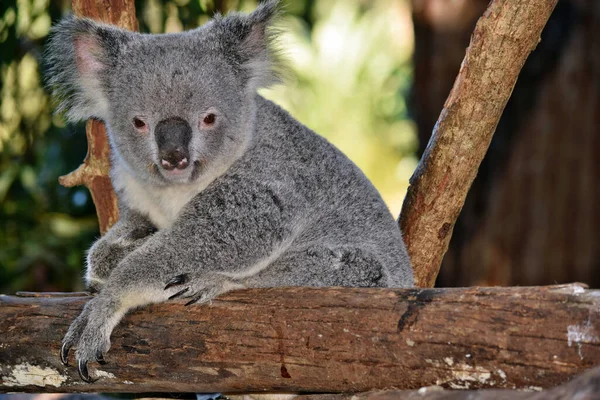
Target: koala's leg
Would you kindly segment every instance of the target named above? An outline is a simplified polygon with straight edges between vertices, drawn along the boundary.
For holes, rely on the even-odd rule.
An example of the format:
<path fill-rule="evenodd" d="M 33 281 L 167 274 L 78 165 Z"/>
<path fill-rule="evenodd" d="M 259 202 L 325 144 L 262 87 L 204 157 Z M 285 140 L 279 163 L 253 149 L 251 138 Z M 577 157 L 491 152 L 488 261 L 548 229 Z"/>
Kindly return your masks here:
<path fill-rule="evenodd" d="M 289 250 L 259 273 L 246 281 L 247 287 L 300 286 L 333 286 L 356 287 L 383 287 L 387 286 L 386 274 L 382 262 L 371 253 L 358 247 L 346 246 L 329 246 L 316 244 L 299 249 Z"/>
<path fill-rule="evenodd" d="M 73 322 L 63 340 L 61 351 L 61 361 L 67 366 L 69 349 L 73 346 L 77 347 L 76 356 L 80 378 L 87 382 L 91 382 L 87 366 L 90 361 L 104 362 L 103 356 L 110 348 L 110 334 L 119 321 L 128 310 L 135 307 L 167 300 L 168 296 L 163 287 L 159 290 L 158 285 L 152 283 L 151 279 L 140 279 L 141 273 L 140 268 L 129 268 L 129 263 L 126 268 L 119 266 L 114 269 L 104 284 L 101 291 L 86 304 L 82 312 Z"/>
<path fill-rule="evenodd" d="M 110 334 L 121 318 L 129 309 L 178 297 L 189 298 L 188 304 L 210 301 L 216 296 L 229 290 L 244 287 L 234 276 L 251 276 L 257 274 L 253 267 L 273 256 L 274 249 L 284 248 L 286 243 L 293 241 L 292 214 L 288 213 L 271 187 L 235 176 L 229 179 L 222 178 L 220 184 L 211 186 L 196 197 L 173 225 L 169 228 L 159 230 L 121 261 L 109 274 L 99 294 L 86 305 L 81 317 L 77 319 L 65 338 L 62 358 L 66 360 L 70 346 L 77 346 L 76 356 L 82 378 L 89 381 L 87 362 L 103 359 L 103 354 L 110 348 Z"/>
<path fill-rule="evenodd" d="M 121 219 L 101 238 L 95 242 L 88 252 L 87 259 L 86 275 L 85 277 L 87 289 L 94 292 L 99 292 L 111 272 L 124 258 L 142 245 L 152 234 L 156 232 L 156 228 L 152 225 L 148 219 L 134 212 L 131 211 L 121 214 Z"/>
<path fill-rule="evenodd" d="M 77 319 L 73 322 L 63 340 L 61 351 L 61 359 L 66 366 L 71 346 L 77 346 L 76 356 L 80 377 L 87 382 L 91 382 L 87 364 L 93 361 L 104 363 L 104 354 L 110 349 L 110 336 L 114 328 L 129 310 L 150 304 L 164 302 L 170 299 L 181 297 L 192 297 L 188 304 L 209 301 L 221 293 L 241 286 L 233 284 L 221 276 L 209 273 L 202 273 L 202 277 L 198 276 L 184 264 L 180 267 L 165 268 L 153 263 L 144 250 L 144 247 L 126 257 L 112 272 L 104 284 L 101 292 L 88 302 Z"/>

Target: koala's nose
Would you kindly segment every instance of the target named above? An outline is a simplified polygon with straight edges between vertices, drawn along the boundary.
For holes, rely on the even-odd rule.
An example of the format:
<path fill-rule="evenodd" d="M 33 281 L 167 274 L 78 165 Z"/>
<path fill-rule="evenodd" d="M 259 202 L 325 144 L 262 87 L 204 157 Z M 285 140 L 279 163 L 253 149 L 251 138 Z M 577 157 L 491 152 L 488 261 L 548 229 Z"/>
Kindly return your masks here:
<path fill-rule="evenodd" d="M 187 168 L 189 164 L 189 154 L 188 149 L 192 134 L 191 126 L 184 119 L 177 117 L 173 117 L 160 121 L 157 125 L 155 131 L 155 137 L 159 152 L 160 163 L 161 167 L 167 170 L 179 169 L 181 170 Z"/>

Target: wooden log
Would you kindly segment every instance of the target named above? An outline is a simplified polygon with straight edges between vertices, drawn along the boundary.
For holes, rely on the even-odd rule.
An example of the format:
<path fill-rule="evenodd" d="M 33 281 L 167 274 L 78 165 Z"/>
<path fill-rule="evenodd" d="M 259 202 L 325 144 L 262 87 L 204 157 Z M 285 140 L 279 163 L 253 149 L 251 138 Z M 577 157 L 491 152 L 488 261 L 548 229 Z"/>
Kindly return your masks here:
<path fill-rule="evenodd" d="M 435 126 L 434 131 L 423 156 L 411 179 L 399 221 L 415 273 L 416 285 L 423 287 L 433 287 L 443 258 L 448 247 L 454 225 L 507 102 L 511 94 L 525 60 L 538 43 L 543 28 L 558 0 L 493 0 L 477 24 L 455 83 Z"/>
<path fill-rule="evenodd" d="M 297 396 L 292 400 L 418 400 L 536 400 L 596 400 L 600 398 L 600 366 L 588 371 L 565 384 L 550 390 L 539 392 L 532 392 L 509 390 L 484 390 L 474 391 L 470 390 L 452 391 L 444 390 L 439 387 L 428 387 L 415 391 L 390 390 L 348 395 L 311 395 Z"/>
<path fill-rule="evenodd" d="M 32 297 L 0 296 L 0 392 L 211 392 L 240 393 L 257 392 L 348 393 L 390 388 L 411 389 L 434 385 L 450 388 L 519 388 L 540 389 L 554 387 L 600 362 L 600 291 L 573 285 L 545 287 L 429 289 L 281 288 L 235 291 L 222 296 L 207 306 L 182 307 L 182 303 L 159 304 L 136 311 L 126 316 L 113 333 L 111 350 L 107 355 L 108 364 L 90 372 L 101 379 L 87 385 L 78 378 L 75 366 L 64 367 L 59 360 L 60 342 L 69 325 L 81 310 L 86 297 Z"/>
<path fill-rule="evenodd" d="M 103 234 L 120 218 L 116 196 L 109 176 L 110 164 L 110 149 L 105 126 L 102 122 L 95 120 L 89 120 L 86 125 L 86 133 L 88 144 L 88 153 L 82 165 L 76 170 L 67 175 L 60 177 L 59 181 L 61 185 L 68 187 L 79 185 L 85 185 L 90 192 L 96 208 L 101 233 Z M 131 30 L 138 30 L 138 23 L 136 18 L 134 0 L 109 0 L 111 2 L 91 0 L 73 0 L 72 5 L 74 14 L 114 25 Z"/>

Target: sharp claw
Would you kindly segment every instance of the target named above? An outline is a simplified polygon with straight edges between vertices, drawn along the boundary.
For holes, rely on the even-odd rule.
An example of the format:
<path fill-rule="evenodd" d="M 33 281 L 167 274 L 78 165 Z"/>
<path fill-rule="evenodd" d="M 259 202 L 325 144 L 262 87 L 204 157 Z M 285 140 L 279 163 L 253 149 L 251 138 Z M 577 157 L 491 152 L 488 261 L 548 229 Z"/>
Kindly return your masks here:
<path fill-rule="evenodd" d="M 87 365 L 87 361 L 81 360 L 79 360 L 78 365 L 78 370 L 80 378 L 87 383 L 91 383 L 95 381 L 90 378 L 88 371 Z"/>
<path fill-rule="evenodd" d="M 99 351 L 96 355 L 96 361 L 101 365 L 106 365 L 108 363 L 104 358 L 102 353 L 100 352 Z"/>
<path fill-rule="evenodd" d="M 164 289 L 165 290 L 173 286 L 179 285 L 185 283 L 187 280 L 187 274 L 181 274 L 176 276 L 169 281 L 167 283 Z"/>
<path fill-rule="evenodd" d="M 63 343 L 60 353 L 60 359 L 63 364 L 63 365 L 67 366 L 68 364 L 68 354 L 71 347 L 70 345 L 67 345 L 67 343 Z"/>
<path fill-rule="evenodd" d="M 185 306 L 189 306 L 197 302 L 202 299 L 202 297 L 201 295 L 193 298 L 185 304 Z"/>
<path fill-rule="evenodd" d="M 168 298 L 170 300 L 176 298 L 180 296 L 189 290 L 189 288 L 186 288 L 174 294 Z"/>

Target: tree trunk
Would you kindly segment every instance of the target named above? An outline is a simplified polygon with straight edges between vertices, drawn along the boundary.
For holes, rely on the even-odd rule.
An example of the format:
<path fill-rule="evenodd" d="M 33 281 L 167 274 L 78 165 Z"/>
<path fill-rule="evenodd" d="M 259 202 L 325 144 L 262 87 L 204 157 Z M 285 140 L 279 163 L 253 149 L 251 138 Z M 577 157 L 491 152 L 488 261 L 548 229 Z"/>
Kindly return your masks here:
<path fill-rule="evenodd" d="M 437 283 L 442 286 L 498 285 L 539 285 L 572 281 L 584 281 L 594 287 L 600 287 L 600 276 L 597 272 L 600 265 L 600 215 L 596 206 L 600 201 L 600 164 L 595 160 L 600 152 L 600 141 L 597 130 L 600 120 L 600 2 L 593 0 L 560 0 L 542 35 L 542 40 L 525 65 L 501 119 L 487 156 L 483 161 L 454 230 L 454 234 Z M 416 43 L 413 105 L 422 146 L 427 143 L 441 106 L 460 67 L 461 58 L 478 15 L 482 13 L 488 0 L 470 0 L 462 2 L 448 2 L 432 0 L 413 0 Z"/>
<path fill-rule="evenodd" d="M 578 285 L 558 287 L 518 288 L 412 289 L 292 288 L 258 289 L 232 292 L 220 297 L 209 306 L 183 307 L 181 303 L 160 304 L 129 313 L 113 332 L 111 351 L 96 383 L 85 384 L 79 379 L 71 357 L 71 366 L 65 367 L 58 361 L 61 339 L 87 299 L 80 297 L 53 298 L 0 296 L 0 391 L 53 392 L 263 392 L 346 393 L 391 388 L 414 389 L 435 384 L 448 388 L 548 388 L 558 385 L 600 362 L 600 291 L 589 291 Z"/>

